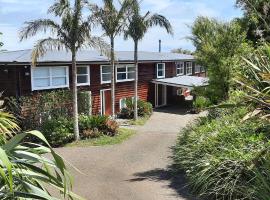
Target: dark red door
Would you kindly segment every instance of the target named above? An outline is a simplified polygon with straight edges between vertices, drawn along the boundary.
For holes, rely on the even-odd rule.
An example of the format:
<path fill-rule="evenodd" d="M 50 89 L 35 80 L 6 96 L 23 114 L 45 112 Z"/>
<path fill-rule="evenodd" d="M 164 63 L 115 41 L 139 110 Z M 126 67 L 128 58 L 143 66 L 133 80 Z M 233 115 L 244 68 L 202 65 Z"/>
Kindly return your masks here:
<path fill-rule="evenodd" d="M 104 96 L 103 94 L 104 98 L 103 102 L 104 106 L 104 114 L 108 116 L 112 115 L 111 99 L 111 90 L 105 90 L 104 92 Z"/>

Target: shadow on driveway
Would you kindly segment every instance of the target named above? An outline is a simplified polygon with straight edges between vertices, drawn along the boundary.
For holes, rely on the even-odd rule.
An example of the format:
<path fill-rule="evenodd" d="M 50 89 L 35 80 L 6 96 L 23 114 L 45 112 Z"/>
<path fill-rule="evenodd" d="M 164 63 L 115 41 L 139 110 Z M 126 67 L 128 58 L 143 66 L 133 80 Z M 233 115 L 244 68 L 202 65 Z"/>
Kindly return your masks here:
<path fill-rule="evenodd" d="M 174 166 L 172 166 L 167 169 L 159 169 L 159 168 L 143 172 L 133 174 L 134 178 L 127 181 L 132 182 L 138 182 L 145 181 L 145 180 L 157 182 L 164 181 L 169 181 L 169 185 L 168 186 L 172 189 L 177 192 L 179 198 L 180 197 L 184 198 L 187 200 L 198 200 L 198 199 L 191 195 L 189 190 L 187 186 L 187 182 L 184 173 L 180 173 L 175 171 L 173 167 Z"/>

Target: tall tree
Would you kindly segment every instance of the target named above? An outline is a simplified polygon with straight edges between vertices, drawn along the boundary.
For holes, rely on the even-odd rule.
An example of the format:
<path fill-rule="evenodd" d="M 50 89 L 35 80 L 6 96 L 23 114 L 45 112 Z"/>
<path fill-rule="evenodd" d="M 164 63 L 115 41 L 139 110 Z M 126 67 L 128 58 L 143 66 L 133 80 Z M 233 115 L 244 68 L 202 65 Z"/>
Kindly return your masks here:
<path fill-rule="evenodd" d="M 269 0 L 237 0 L 237 6 L 241 8 L 244 12 L 244 17 L 240 19 L 239 20 L 242 25 L 247 31 L 248 40 L 249 39 L 256 43 L 259 41 L 265 41 L 270 42 L 270 4 Z"/>
<path fill-rule="evenodd" d="M 246 37 L 246 33 L 242 31 L 241 27 L 237 23 L 233 22 L 228 23 L 220 22 L 214 19 L 210 19 L 206 17 L 198 17 L 195 22 L 192 28 L 192 35 L 190 38 L 196 48 L 195 57 L 196 55 L 197 60 L 202 66 L 206 67 L 209 79 L 209 86 L 207 90 L 207 95 L 213 103 L 217 103 L 227 98 L 230 87 L 230 82 L 234 73 L 234 69 L 239 63 L 241 57 L 247 50 L 245 41 Z"/>
<path fill-rule="evenodd" d="M 120 2 L 120 9 L 118 10 L 115 5 L 113 0 L 103 0 L 103 7 L 99 7 L 98 5 L 93 5 L 91 6 L 93 13 L 93 18 L 96 20 L 97 24 L 100 24 L 105 33 L 110 39 L 111 49 L 110 53 L 111 67 L 112 71 L 111 72 L 111 86 L 112 116 L 114 119 L 115 115 L 115 61 L 115 51 L 114 47 L 115 37 L 120 34 L 123 33 L 123 30 L 126 25 L 126 21 L 130 7 L 131 3 L 131 0 L 124 0 Z"/>
<path fill-rule="evenodd" d="M 125 32 L 125 39 L 129 38 L 130 36 L 134 42 L 134 53 L 135 75 L 135 83 L 134 87 L 135 91 L 134 114 L 134 120 L 138 120 L 138 45 L 140 40 L 142 40 L 147 32 L 151 27 L 158 26 L 165 28 L 166 30 L 169 34 L 173 34 L 173 29 L 168 19 L 167 19 L 163 16 L 159 14 L 151 14 L 149 11 L 144 15 L 141 14 L 140 2 L 136 0 L 133 1 L 133 2 L 131 15 L 130 13 L 129 18 L 129 24 L 127 29 Z"/>
<path fill-rule="evenodd" d="M 195 53 L 191 51 L 186 49 L 180 48 L 176 49 L 174 49 L 170 52 L 175 53 L 184 54 L 188 55 L 192 55 Z"/>
<path fill-rule="evenodd" d="M 41 19 L 33 21 L 27 22 L 25 27 L 21 30 L 20 35 L 21 40 L 24 40 L 34 36 L 39 32 L 46 32 L 50 31 L 52 37 L 45 38 L 45 39 L 38 40 L 33 50 L 32 55 L 33 63 L 35 64 L 39 58 L 43 56 L 48 50 L 59 50 L 64 49 L 70 51 L 72 55 L 72 83 L 73 105 L 74 131 L 76 141 L 80 139 L 79 129 L 78 122 L 78 111 L 77 88 L 77 77 L 76 56 L 79 49 L 86 48 L 106 49 L 107 45 L 101 38 L 97 37 L 92 37 L 91 32 L 91 20 L 83 18 L 83 9 L 89 6 L 89 2 L 86 0 L 75 0 L 73 7 L 69 0 L 56 0 L 56 2 L 49 8 L 48 12 L 53 14 L 60 19 L 60 22 L 49 19 Z"/>

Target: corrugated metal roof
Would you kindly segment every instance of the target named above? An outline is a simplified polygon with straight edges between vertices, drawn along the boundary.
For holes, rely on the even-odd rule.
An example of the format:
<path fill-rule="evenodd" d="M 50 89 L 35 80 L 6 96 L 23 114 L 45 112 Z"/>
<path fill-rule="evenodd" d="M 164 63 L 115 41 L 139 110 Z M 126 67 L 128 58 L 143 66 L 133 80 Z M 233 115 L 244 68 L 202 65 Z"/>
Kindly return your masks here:
<path fill-rule="evenodd" d="M 173 86 L 186 87 L 194 87 L 207 86 L 208 84 L 209 79 L 204 77 L 188 76 L 177 76 L 179 77 L 167 78 L 161 79 L 157 79 L 153 80 L 153 83 L 157 83 L 165 85 Z"/>
<path fill-rule="evenodd" d="M 138 52 L 138 57 L 139 61 L 166 61 L 189 60 L 194 60 L 194 57 L 192 55 L 188 55 L 173 53 L 143 52 Z M 31 55 L 32 49 L 16 51 L 8 51 L 0 52 L 0 63 L 15 63 L 13 62 L 22 63 L 31 63 Z M 108 57 L 101 55 L 98 51 L 90 50 L 82 50 L 77 53 L 77 62 L 107 62 L 109 61 Z M 67 51 L 61 50 L 63 51 L 48 51 L 43 57 L 39 59 L 39 62 L 71 62 L 71 53 Z M 130 51 L 116 51 L 116 59 L 120 62 L 133 62 L 134 56 L 134 52 Z"/>

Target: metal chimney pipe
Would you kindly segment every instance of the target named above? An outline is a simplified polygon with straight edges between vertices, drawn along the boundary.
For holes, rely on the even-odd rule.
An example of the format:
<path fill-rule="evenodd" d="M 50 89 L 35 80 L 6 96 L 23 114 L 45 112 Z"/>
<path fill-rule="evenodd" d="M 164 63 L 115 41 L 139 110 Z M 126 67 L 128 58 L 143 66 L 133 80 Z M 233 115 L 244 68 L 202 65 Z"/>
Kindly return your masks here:
<path fill-rule="evenodd" d="M 159 40 L 159 53 L 161 53 L 162 47 L 162 42 L 163 41 Z"/>

